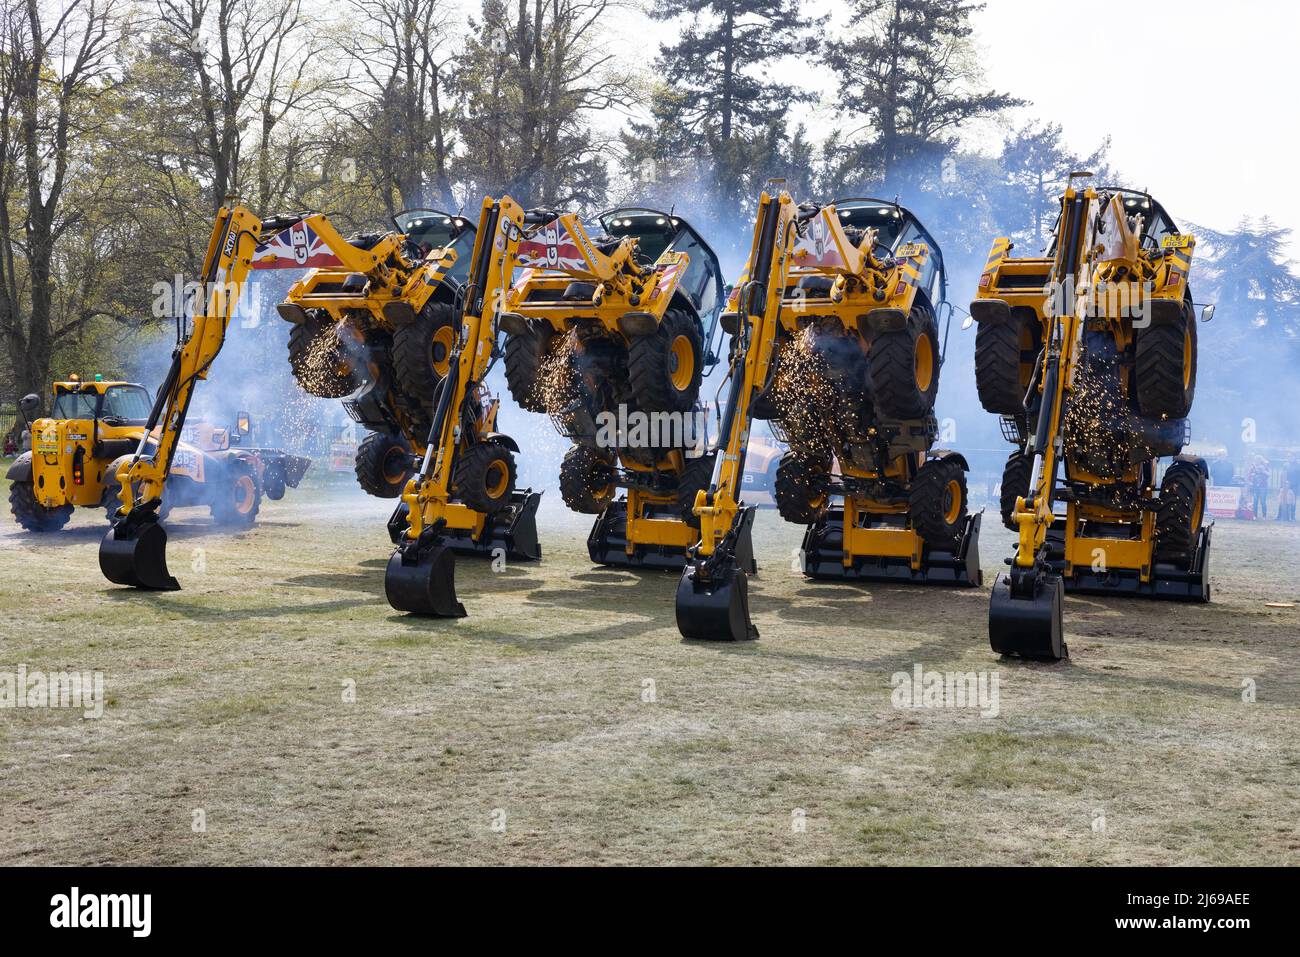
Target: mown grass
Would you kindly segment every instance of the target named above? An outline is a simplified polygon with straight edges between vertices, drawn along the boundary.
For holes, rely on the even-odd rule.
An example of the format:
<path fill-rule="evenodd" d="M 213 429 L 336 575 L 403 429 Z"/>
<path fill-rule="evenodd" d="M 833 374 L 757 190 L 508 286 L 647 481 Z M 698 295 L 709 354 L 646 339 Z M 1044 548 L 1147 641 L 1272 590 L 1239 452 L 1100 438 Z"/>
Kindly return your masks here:
<path fill-rule="evenodd" d="M 66 532 L 37 540 L 0 525 L 0 673 L 14 668 L 103 670 L 110 704 L 98 721 L 65 711 L 0 709 L 0 863 L 1194 863 L 1294 863 L 1299 860 L 1300 664 L 1296 610 L 1265 608 L 1267 600 L 1297 601 L 1295 528 L 1227 523 L 1216 530 L 1215 603 L 1206 607 L 1073 597 L 1066 603 L 1072 662 L 1051 666 L 999 660 L 986 648 L 986 591 L 810 584 L 788 569 L 800 533 L 764 510 L 755 536 L 761 571 L 751 590 L 761 641 L 732 647 L 681 642 L 672 617 L 676 575 L 593 569 L 585 554 L 586 523 L 547 501 L 541 514 L 545 561 L 495 574 L 483 563 L 461 560 L 456 583 L 471 617 L 439 622 L 396 615 L 382 598 L 388 504 L 306 488 L 266 507 L 260 527 L 239 535 L 218 534 L 199 511 L 176 513 L 170 555 L 182 592 L 141 595 L 108 586 L 94 557 L 104 526 L 99 514 L 79 514 Z M 998 671 L 1001 697 L 995 718 L 971 709 L 895 709 L 891 675 L 917 665 L 936 671 Z M 1009 543 L 989 522 L 982 553 L 990 579 Z M 195 809 L 206 812 L 206 832 L 191 829 Z"/>

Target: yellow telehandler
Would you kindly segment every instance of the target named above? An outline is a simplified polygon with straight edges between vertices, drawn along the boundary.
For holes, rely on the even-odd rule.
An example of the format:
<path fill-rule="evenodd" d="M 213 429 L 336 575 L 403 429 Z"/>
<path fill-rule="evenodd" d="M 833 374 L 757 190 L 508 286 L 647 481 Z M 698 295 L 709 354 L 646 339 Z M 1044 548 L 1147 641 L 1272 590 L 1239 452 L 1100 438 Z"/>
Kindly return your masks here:
<path fill-rule="evenodd" d="M 573 442 L 562 463 L 559 480 L 561 495 L 570 509 L 598 516 L 587 541 L 590 558 L 596 564 L 681 569 L 687 547 L 697 538 L 693 501 L 712 473 L 712 458 L 704 454 L 706 418 L 698 399 L 701 377 L 717 361 L 711 347 L 722 302 L 722 275 L 716 256 L 692 225 L 673 213 L 629 205 L 598 214 L 594 238 L 576 214 L 538 210 L 516 257 L 522 271 L 501 302 L 507 380 L 513 397 L 524 409 L 549 414 L 558 431 Z"/>
<path fill-rule="evenodd" d="M 116 468 L 121 506 L 118 519 L 100 546 L 100 566 L 106 577 L 115 583 L 153 589 L 174 589 L 180 586 L 166 569 L 166 532 L 159 522 L 159 508 L 196 384 L 204 378 L 223 345 L 236 302 L 255 261 L 275 254 L 276 247 L 303 245 L 296 237 L 314 237 L 304 251 L 326 249 L 351 278 L 336 296 L 354 309 L 394 313 L 414 306 L 384 283 L 391 274 L 391 251 L 403 241 L 394 237 L 380 245 L 354 245 L 341 238 L 323 215 L 278 216 L 262 221 L 243 206 L 231 205 L 219 210 L 204 261 L 204 270 L 190 325 L 184 327 L 168 374 L 143 428 L 150 437 Z M 455 397 L 454 432 L 465 454 L 455 477 L 454 491 L 479 508 L 464 506 L 443 536 L 449 548 L 486 556 L 500 548 L 523 560 L 540 557 L 534 518 L 541 494 L 515 490 L 514 440 L 495 432 L 496 404 L 476 380 Z M 388 525 L 395 542 L 406 537 L 408 526 L 419 532 L 430 525 L 408 518 L 409 501 L 402 502 Z M 391 468 L 403 478 L 428 457 L 420 436 Z M 452 268 L 459 256 L 454 248 L 429 248 L 424 259 Z M 451 344 L 463 346 L 464 322 L 457 322 Z M 465 292 L 466 309 L 473 299 L 471 286 Z M 451 402 L 452 390 L 439 391 Z"/>
<path fill-rule="evenodd" d="M 996 238 L 970 311 L 977 325 L 976 383 L 983 407 L 1004 417 L 1004 433 L 1014 445 L 1002 481 L 1002 518 L 1019 536 L 1009 570 L 994 581 L 989 620 L 990 645 L 998 653 L 1055 660 L 1068 656 L 1061 608 L 1065 592 L 1143 596 L 1197 602 L 1209 601 L 1208 560 L 1212 526 L 1203 526 L 1207 469 L 1203 459 L 1182 455 L 1196 378 L 1196 310 L 1187 281 L 1196 239 L 1182 230 L 1148 193 L 1113 187 L 1096 190 L 1076 184 L 1091 173 L 1071 174 L 1047 257 L 1013 259 L 1009 239 Z M 1213 306 L 1204 307 L 1202 322 L 1213 315 Z M 1161 476 L 1160 460 L 1174 457 Z"/>
<path fill-rule="evenodd" d="M 35 418 L 40 403 L 37 395 L 26 396 L 19 405 L 32 437 L 32 448 L 18 457 L 8 470 L 11 511 L 16 522 L 28 532 L 46 532 L 60 530 L 72 516 L 75 507 L 105 508 L 111 522 L 118 508 L 116 469 L 145 439 L 145 425 L 151 402 L 148 391 L 140 384 L 95 378 L 84 380 L 75 375 L 53 384 L 53 402 L 49 416 Z M 255 522 L 263 496 L 279 500 L 287 487 L 297 487 L 311 460 L 281 450 L 253 445 L 251 416 L 241 411 L 235 427 L 208 427 L 204 438 L 179 443 L 162 507 L 165 512 L 175 507 L 205 506 L 218 526 L 249 527 Z"/>

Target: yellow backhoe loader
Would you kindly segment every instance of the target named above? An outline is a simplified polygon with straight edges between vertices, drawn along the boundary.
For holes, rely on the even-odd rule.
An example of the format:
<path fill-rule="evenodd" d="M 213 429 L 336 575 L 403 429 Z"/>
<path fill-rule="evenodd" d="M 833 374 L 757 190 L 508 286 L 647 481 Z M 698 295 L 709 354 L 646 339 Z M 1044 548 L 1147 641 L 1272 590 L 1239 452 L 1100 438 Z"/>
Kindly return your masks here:
<path fill-rule="evenodd" d="M 702 374 L 716 361 L 711 346 L 721 305 L 722 279 L 717 257 L 690 224 L 674 213 L 638 207 L 623 207 L 600 214 L 594 239 L 575 214 L 540 211 L 518 251 L 518 264 L 524 269 L 501 303 L 507 380 L 513 397 L 526 410 L 548 413 L 559 431 L 573 442 L 560 469 L 560 491 L 570 509 L 598 516 L 587 541 L 590 558 L 597 564 L 677 569 L 684 565 L 686 548 L 697 539 L 694 500 L 712 473 L 712 458 L 703 454 L 706 424 L 698 396 Z"/>
<path fill-rule="evenodd" d="M 293 247 L 311 238 L 306 250 L 326 249 L 350 278 L 336 294 L 353 309 L 392 315 L 416 307 L 385 283 L 391 275 L 393 250 L 405 243 L 401 237 L 388 237 L 383 243 L 354 245 L 343 239 L 322 214 L 279 216 L 263 221 L 240 205 L 220 209 L 205 257 L 202 281 L 195 298 L 192 322 L 183 325 L 171 367 L 143 428 L 148 437 L 116 469 L 121 506 L 118 519 L 101 544 L 99 565 L 107 578 L 115 583 L 153 589 L 174 589 L 180 586 L 166 569 L 166 530 L 158 523 L 161 500 L 197 382 L 204 379 L 225 341 L 233 310 L 254 263 L 286 245 Z M 475 520 L 458 520 L 444 536 L 449 548 L 486 555 L 500 548 L 523 560 L 540 556 L 534 518 L 541 494 L 514 490 L 513 439 L 495 432 L 496 405 L 475 382 L 471 402 L 457 396 L 455 434 L 465 448 L 481 448 L 469 457 L 483 467 L 476 471 L 466 466 L 456 477 L 465 500 L 479 504 Z M 425 450 L 414 440 L 399 456 L 389 454 L 384 461 L 396 478 L 411 474 Z M 425 260 L 452 269 L 459 255 L 455 249 L 439 247 L 424 251 Z M 388 526 L 395 541 L 404 537 L 409 503 L 401 503 Z M 457 322 L 452 343 L 463 333 L 463 323 Z M 474 487 L 474 478 L 482 479 L 483 488 Z M 298 304 L 291 295 L 288 307 Z"/>
<path fill-rule="evenodd" d="M 814 578 L 979 585 L 978 516 L 966 513 L 965 459 L 953 452 L 931 449 L 937 430 L 932 410 L 941 363 L 936 309 L 945 306 L 943 268 L 938 247 L 911 213 L 894 203 L 863 199 L 797 206 L 785 192 L 762 195 L 750 257 L 721 321 L 732 337 L 729 400 L 722 420 L 714 475 L 696 500 L 702 533 L 678 588 L 678 628 L 686 637 L 740 640 L 758 636 L 749 618 L 745 576 L 754 566 L 746 543 L 753 510 L 737 501 L 752 418 L 770 419 L 790 446 L 777 472 L 775 496 L 783 518 L 809 526 L 803 545 L 804 572 Z"/>
<path fill-rule="evenodd" d="M 512 494 L 515 500 L 509 526 L 513 547 L 540 558 L 534 519 L 539 493 L 514 494 L 516 442 L 494 432 L 496 402 L 485 404 L 482 384 L 496 356 L 498 305 L 511 282 L 515 258 L 526 224 L 536 220 L 508 196 L 499 199 L 485 198 L 468 270 L 461 318 L 451 343 L 448 372 L 437 387 L 426 445 L 417 471 L 408 482 L 401 497 L 405 523 L 385 573 L 385 590 L 388 601 L 396 610 L 443 617 L 460 617 L 466 615 L 454 589 L 454 543 L 468 538 L 479 542 L 484 536 L 484 526 L 511 509 Z"/>
<path fill-rule="evenodd" d="M 1119 188 L 1092 189 L 1075 184 L 1092 174 L 1075 173 L 1063 195 L 1053 243 L 1045 258 L 1012 258 L 1009 239 L 996 238 L 970 311 L 978 326 L 976 350 L 977 385 L 984 408 L 1003 416 L 1004 432 L 1016 447 L 1007 463 L 1002 482 L 1002 521 L 1019 534 L 1015 553 L 994 584 L 989 617 L 990 643 L 998 653 L 1046 659 L 1067 657 L 1061 606 L 1065 592 L 1132 595 L 1200 602 L 1209 601 L 1208 560 L 1212 527 L 1203 525 L 1207 469 L 1202 459 L 1182 455 L 1196 377 L 1196 309 L 1187 283 L 1195 239 L 1182 231 L 1150 194 Z M 1175 457 L 1160 477 L 1160 459 Z"/>

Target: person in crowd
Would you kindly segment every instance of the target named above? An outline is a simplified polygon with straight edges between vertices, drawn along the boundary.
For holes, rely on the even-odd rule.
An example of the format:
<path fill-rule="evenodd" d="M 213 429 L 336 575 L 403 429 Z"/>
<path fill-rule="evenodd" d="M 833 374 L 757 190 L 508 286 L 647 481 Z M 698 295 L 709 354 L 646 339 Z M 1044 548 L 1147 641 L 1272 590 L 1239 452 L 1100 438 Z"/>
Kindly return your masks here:
<path fill-rule="evenodd" d="M 1257 457 L 1247 473 L 1248 485 L 1252 494 L 1252 511 L 1255 518 L 1260 519 L 1266 518 L 1268 492 L 1270 473 L 1265 460 L 1261 457 Z"/>
<path fill-rule="evenodd" d="M 1279 493 L 1279 501 L 1277 517 L 1279 521 L 1295 522 L 1295 512 L 1296 494 L 1289 477 L 1283 479 L 1283 483 Z"/>

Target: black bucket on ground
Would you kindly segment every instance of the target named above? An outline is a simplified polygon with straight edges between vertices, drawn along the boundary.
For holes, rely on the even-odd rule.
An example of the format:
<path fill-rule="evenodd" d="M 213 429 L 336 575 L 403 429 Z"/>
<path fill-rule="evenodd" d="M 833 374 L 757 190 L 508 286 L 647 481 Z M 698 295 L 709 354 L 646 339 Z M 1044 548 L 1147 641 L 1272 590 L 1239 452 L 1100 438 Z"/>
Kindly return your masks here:
<path fill-rule="evenodd" d="M 385 593 L 390 606 L 399 611 L 420 615 L 442 617 L 466 617 L 466 610 L 456 597 L 454 578 L 455 554 L 443 541 L 421 548 L 414 543 L 399 548 L 390 556 L 385 575 Z"/>
<path fill-rule="evenodd" d="M 167 534 L 154 512 L 142 513 L 136 518 L 137 508 L 129 516 L 116 522 L 101 541 L 99 559 L 101 571 L 108 580 L 116 584 L 151 590 L 179 590 L 179 583 L 169 572 L 166 559 Z"/>
<path fill-rule="evenodd" d="M 752 506 L 742 510 L 737 519 L 735 528 L 711 557 L 690 562 L 685 567 L 676 593 L 675 614 L 680 634 L 689 639 L 731 641 L 755 640 L 760 636 L 750 616 L 747 585 L 748 575 L 757 571 L 752 548 L 752 529 L 756 510 Z"/>
<path fill-rule="evenodd" d="M 996 578 L 991 595 L 989 615 L 989 635 L 992 649 L 999 654 L 1046 660 L 1059 660 L 1068 656 L 1068 649 L 1063 638 L 1063 610 L 1064 584 L 1059 575 L 1028 569 L 1018 573 L 1025 576 L 1016 588 L 1011 574 L 1001 573 Z"/>

